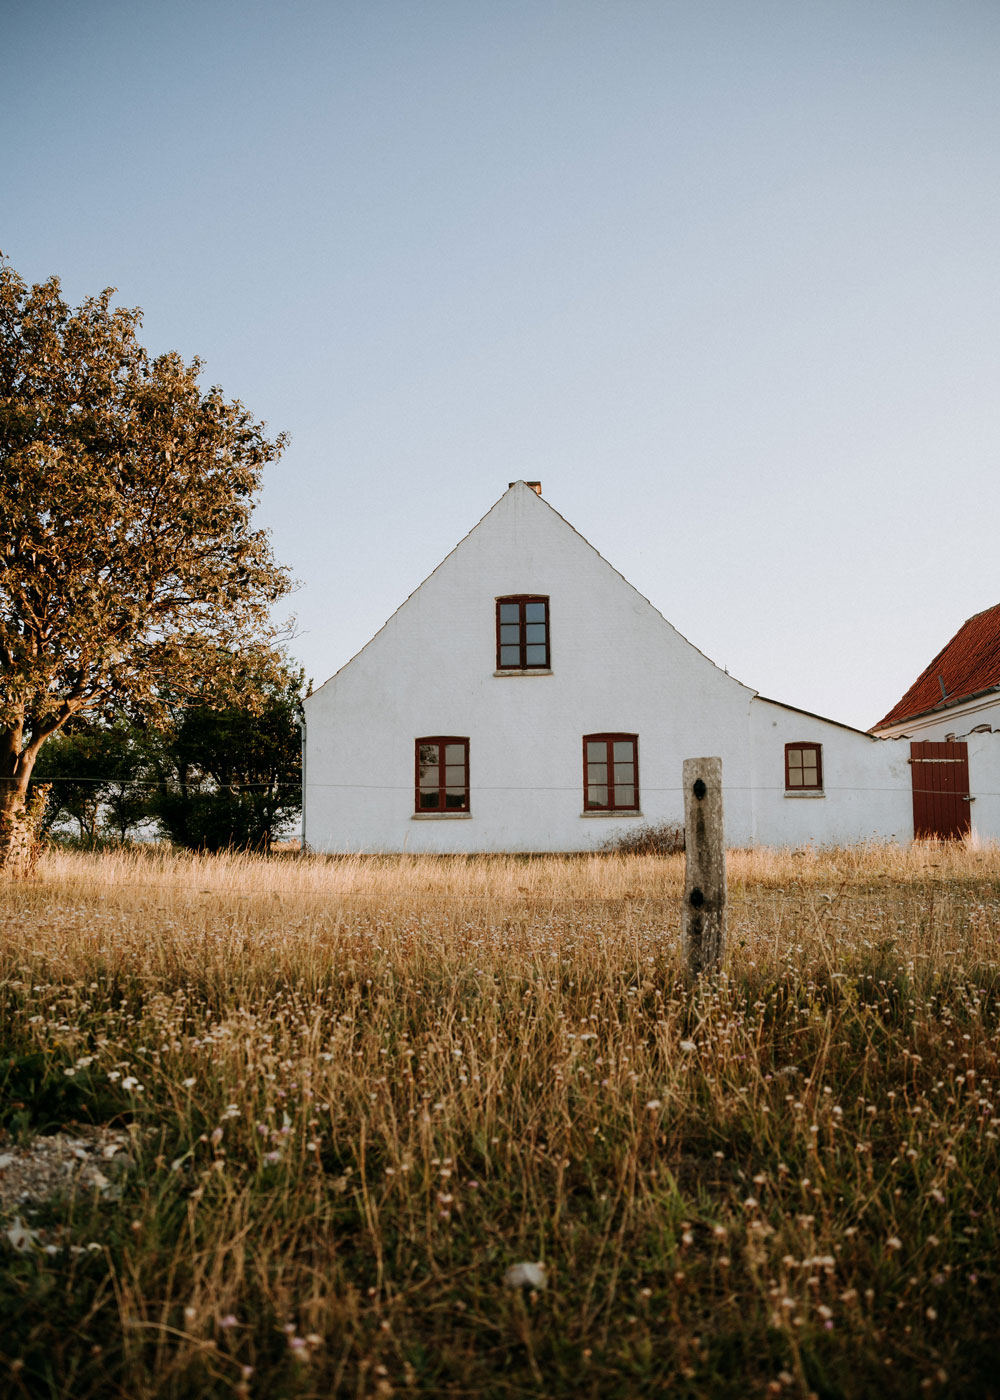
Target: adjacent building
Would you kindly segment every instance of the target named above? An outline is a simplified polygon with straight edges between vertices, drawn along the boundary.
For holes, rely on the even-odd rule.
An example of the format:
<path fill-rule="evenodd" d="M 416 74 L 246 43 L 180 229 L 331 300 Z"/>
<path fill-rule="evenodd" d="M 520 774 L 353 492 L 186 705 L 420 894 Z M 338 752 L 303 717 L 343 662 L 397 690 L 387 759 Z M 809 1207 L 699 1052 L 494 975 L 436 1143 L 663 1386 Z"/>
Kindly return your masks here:
<path fill-rule="evenodd" d="M 879 737 L 910 740 L 913 777 L 915 835 L 958 838 L 977 833 L 996 839 L 1000 829 L 1000 786 L 995 779 L 1000 729 L 1000 603 L 969 618 L 925 668 L 889 713 L 871 731 Z"/>

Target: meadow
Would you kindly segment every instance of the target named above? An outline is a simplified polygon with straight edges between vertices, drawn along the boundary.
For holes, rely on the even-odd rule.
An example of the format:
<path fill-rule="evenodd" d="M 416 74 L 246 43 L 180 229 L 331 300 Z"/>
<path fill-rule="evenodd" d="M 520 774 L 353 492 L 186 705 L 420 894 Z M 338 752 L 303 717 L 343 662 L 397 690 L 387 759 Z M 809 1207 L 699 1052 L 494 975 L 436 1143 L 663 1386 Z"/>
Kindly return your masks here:
<path fill-rule="evenodd" d="M 998 1186 L 1000 851 L 928 846 L 729 855 L 729 952 L 722 974 L 687 988 L 678 950 L 683 857 L 464 858 L 201 858 L 160 852 L 46 853 L 34 877 L 0 889 L 0 1161 L 31 1151 L 38 1134 L 112 1126 L 128 1135 L 116 1174 L 13 1207 L 0 1219 L 0 1393 L 12 1396 L 92 1398 L 304 1397 L 1000 1396 Z M 538 1262 L 521 1287 L 504 1285 L 509 1268 Z"/>

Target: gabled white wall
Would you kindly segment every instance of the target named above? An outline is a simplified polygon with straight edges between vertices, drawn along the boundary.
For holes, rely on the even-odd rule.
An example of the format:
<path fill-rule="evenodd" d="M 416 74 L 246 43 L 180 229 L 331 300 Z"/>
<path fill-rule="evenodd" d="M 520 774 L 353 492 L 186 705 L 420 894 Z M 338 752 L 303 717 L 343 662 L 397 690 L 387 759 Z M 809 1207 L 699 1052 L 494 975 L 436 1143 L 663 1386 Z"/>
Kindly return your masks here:
<path fill-rule="evenodd" d="M 307 732 L 304 825 L 307 844 L 317 851 L 503 852 L 592 850 L 639 824 L 683 820 L 681 772 L 684 758 L 719 755 L 723 761 L 726 836 L 729 846 L 827 844 L 913 838 L 909 739 L 880 739 L 763 698 L 718 668 L 683 637 L 556 512 L 522 482 L 514 485 L 359 654 L 305 702 Z M 583 816 L 582 735 L 609 730 L 638 733 L 641 815 Z M 462 735 L 470 739 L 471 813 L 467 816 L 414 816 L 414 741 L 419 735 Z M 543 594 L 550 598 L 552 673 L 496 676 L 495 601 L 499 595 Z M 969 738 L 973 833 L 980 840 L 1000 840 L 1000 734 L 977 734 Z M 784 744 L 799 741 L 823 744 L 824 790 L 822 797 L 787 796 L 784 787 Z M 941 735 L 925 730 L 913 737 L 944 737 L 957 723 L 953 711 Z"/>
<path fill-rule="evenodd" d="M 308 760 L 305 836 L 316 850 L 510 851 L 591 849 L 639 821 L 681 820 L 681 761 L 695 754 L 722 753 L 733 792 L 727 811 L 728 830 L 739 840 L 750 840 L 749 689 L 724 673 L 686 640 L 555 511 L 523 483 L 516 483 L 358 655 L 306 701 Z M 638 733 L 642 818 L 582 816 L 582 735 L 605 730 Z M 470 737 L 471 818 L 413 818 L 413 755 L 416 736 L 450 733 Z M 515 592 L 549 596 L 552 674 L 495 677 L 495 599 Z"/>

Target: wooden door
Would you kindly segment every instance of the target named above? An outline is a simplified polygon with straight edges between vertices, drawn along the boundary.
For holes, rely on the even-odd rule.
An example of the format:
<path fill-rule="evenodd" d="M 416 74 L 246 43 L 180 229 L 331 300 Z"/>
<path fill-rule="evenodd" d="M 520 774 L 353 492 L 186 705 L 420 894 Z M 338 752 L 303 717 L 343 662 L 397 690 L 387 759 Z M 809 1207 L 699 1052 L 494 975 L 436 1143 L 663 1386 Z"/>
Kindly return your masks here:
<path fill-rule="evenodd" d="M 962 839 L 971 830 L 971 812 L 967 744 L 963 742 L 944 742 L 925 741 L 910 743 L 915 839 Z"/>

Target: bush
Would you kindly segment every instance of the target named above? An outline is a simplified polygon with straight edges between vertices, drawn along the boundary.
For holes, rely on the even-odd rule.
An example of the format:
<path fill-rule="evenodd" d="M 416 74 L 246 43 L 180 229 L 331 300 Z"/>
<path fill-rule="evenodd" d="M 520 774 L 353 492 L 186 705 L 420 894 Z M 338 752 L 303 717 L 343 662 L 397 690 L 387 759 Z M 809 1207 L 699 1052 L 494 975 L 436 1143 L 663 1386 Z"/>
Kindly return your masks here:
<path fill-rule="evenodd" d="M 637 827 L 632 827 L 612 837 L 602 845 L 601 850 L 618 854 L 651 855 L 671 855 L 683 852 L 685 848 L 685 837 L 683 825 L 677 822 L 664 821 L 657 823 L 644 823 Z"/>

